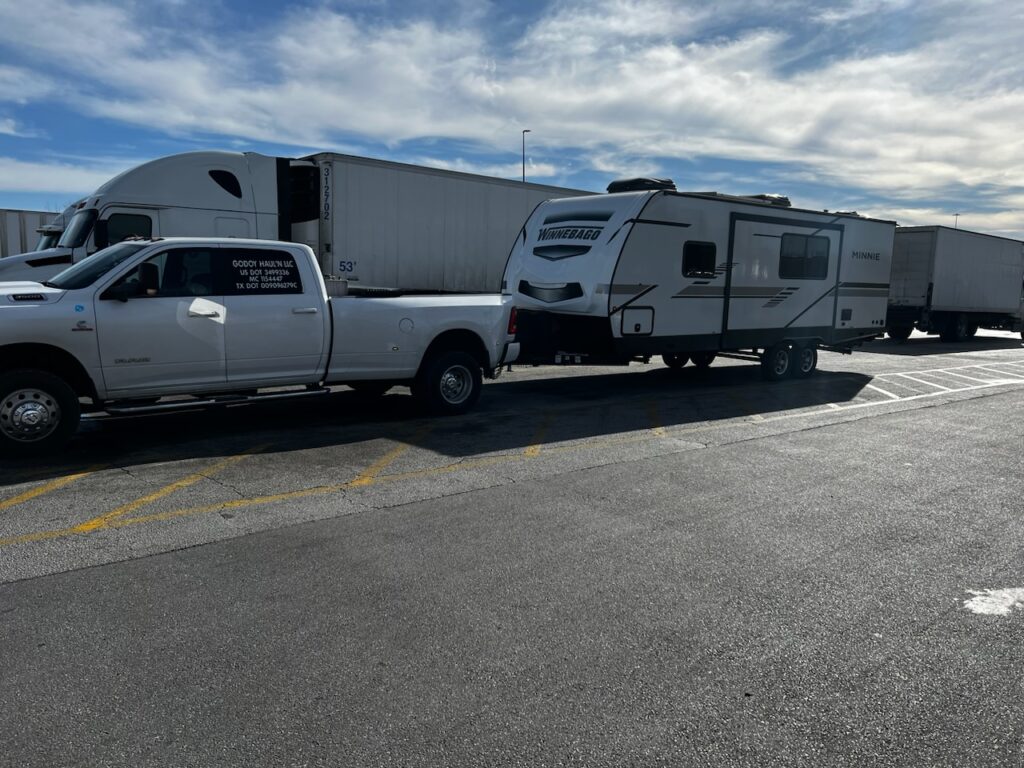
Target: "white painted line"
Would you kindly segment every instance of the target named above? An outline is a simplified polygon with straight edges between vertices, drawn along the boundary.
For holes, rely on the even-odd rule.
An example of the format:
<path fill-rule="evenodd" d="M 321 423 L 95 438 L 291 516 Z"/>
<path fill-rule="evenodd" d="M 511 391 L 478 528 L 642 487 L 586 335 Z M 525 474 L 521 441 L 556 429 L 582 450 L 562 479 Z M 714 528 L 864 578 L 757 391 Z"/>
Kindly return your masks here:
<path fill-rule="evenodd" d="M 1009 588 L 1005 589 L 967 590 L 968 594 L 974 595 L 969 599 L 964 601 L 964 608 L 976 614 L 985 615 L 996 615 L 1005 616 L 1010 614 L 1013 609 L 1024 607 L 1024 588 Z"/>
<path fill-rule="evenodd" d="M 1011 376 L 1019 379 L 1024 380 L 1024 375 L 1019 374 L 1010 372 L 996 370 L 996 371 L 991 370 L 988 366 L 980 365 L 979 364 L 978 368 L 987 372 L 999 374 L 1005 376 Z"/>
<path fill-rule="evenodd" d="M 978 383 L 990 383 L 993 379 L 981 379 L 952 371 L 948 371 L 947 375 L 953 376 Z"/>
<path fill-rule="evenodd" d="M 949 392 L 954 390 L 945 386 L 917 378 L 911 375 L 902 373 L 896 375 L 898 375 L 923 385 L 937 388 Z"/>
<path fill-rule="evenodd" d="M 869 383 L 866 387 L 874 390 L 894 400 L 900 400 L 900 397 L 890 392 L 879 387 Z"/>

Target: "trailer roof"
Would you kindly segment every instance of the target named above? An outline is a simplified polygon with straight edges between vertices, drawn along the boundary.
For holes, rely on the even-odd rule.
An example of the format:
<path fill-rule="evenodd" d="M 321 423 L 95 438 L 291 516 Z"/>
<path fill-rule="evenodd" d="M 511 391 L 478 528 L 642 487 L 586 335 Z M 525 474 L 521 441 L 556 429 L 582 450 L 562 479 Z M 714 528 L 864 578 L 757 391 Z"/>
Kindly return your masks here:
<path fill-rule="evenodd" d="M 895 221 L 870 217 L 851 212 L 820 210 L 787 206 L 782 206 L 754 198 L 740 195 L 733 195 L 715 192 L 694 192 L 660 191 L 654 194 L 661 194 L 711 200 L 722 200 L 738 204 L 750 205 L 760 208 L 778 211 L 790 211 L 804 213 L 810 213 L 818 215 L 830 215 L 838 217 L 896 225 Z"/>
<path fill-rule="evenodd" d="M 897 232 L 919 232 L 936 231 L 941 229 L 953 232 L 957 232 L 1013 242 L 1024 246 L 1024 241 L 993 234 L 939 225 L 923 225 L 921 226 L 897 226 Z"/>

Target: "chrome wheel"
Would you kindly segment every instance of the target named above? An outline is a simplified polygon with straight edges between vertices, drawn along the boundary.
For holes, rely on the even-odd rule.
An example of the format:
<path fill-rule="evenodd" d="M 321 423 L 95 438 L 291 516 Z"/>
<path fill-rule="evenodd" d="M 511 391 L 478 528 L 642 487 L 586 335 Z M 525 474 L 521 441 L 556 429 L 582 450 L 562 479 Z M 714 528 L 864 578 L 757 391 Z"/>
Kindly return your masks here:
<path fill-rule="evenodd" d="M 816 349 L 805 347 L 800 350 L 798 365 L 798 372 L 803 375 L 809 374 L 814 369 L 816 362 Z"/>
<path fill-rule="evenodd" d="M 781 378 L 788 372 L 790 365 L 790 351 L 784 347 L 780 347 L 774 353 L 771 359 L 772 371 L 774 375 Z"/>
<path fill-rule="evenodd" d="M 466 401 L 472 393 L 474 388 L 473 376 L 470 370 L 461 364 L 457 364 L 445 369 L 440 378 L 440 393 L 445 402 L 451 405 L 459 405 Z"/>
<path fill-rule="evenodd" d="M 45 391 L 33 388 L 23 388 L 9 393 L 0 404 L 0 428 L 5 436 L 16 441 L 27 443 L 44 440 L 56 430 L 61 421 L 61 410 L 56 398 Z"/>

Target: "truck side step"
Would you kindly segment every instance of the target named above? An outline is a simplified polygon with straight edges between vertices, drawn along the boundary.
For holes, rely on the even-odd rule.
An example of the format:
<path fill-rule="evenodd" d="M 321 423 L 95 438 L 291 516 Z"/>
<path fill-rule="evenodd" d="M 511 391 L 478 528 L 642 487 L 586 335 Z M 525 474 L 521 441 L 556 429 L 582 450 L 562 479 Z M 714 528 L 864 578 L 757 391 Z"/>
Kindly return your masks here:
<path fill-rule="evenodd" d="M 330 388 L 319 387 L 300 391 L 270 392 L 263 394 L 242 395 L 230 394 L 162 403 L 139 405 L 110 406 L 104 409 L 105 413 L 114 416 L 150 414 L 216 406 L 229 406 L 243 404 L 323 396 L 331 393 Z M 102 418 L 102 414 L 96 414 L 82 418 Z"/>

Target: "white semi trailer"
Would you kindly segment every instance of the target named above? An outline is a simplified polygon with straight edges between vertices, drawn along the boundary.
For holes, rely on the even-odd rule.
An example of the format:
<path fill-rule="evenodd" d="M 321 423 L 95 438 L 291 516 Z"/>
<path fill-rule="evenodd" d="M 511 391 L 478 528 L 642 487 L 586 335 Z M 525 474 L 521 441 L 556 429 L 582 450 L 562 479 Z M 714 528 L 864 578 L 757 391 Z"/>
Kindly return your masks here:
<path fill-rule="evenodd" d="M 944 341 L 961 341 L 973 336 L 979 328 L 1018 331 L 1022 330 L 1022 292 L 1024 288 L 1024 242 L 975 232 L 939 226 L 898 227 L 895 234 L 886 327 L 889 336 L 897 340 L 906 340 L 914 328 L 926 333 L 939 334 Z"/>
<path fill-rule="evenodd" d="M 39 230 L 48 224 L 56 216 L 53 212 L 13 209 L 0 210 L 0 258 L 22 253 L 35 247 L 39 239 Z"/>
<path fill-rule="evenodd" d="M 147 162 L 116 176 L 79 203 L 56 247 L 0 261 L 0 281 L 25 280 L 40 282 L 99 250 L 131 236 L 233 237 L 282 240 L 311 246 L 324 274 L 341 275 L 352 285 L 400 289 L 408 291 L 497 292 L 508 251 L 530 212 L 544 200 L 587 193 L 575 190 L 325 152 L 297 159 L 270 157 L 254 153 L 203 151 L 174 155 Z"/>

